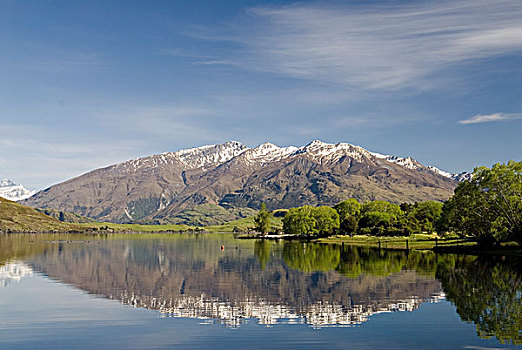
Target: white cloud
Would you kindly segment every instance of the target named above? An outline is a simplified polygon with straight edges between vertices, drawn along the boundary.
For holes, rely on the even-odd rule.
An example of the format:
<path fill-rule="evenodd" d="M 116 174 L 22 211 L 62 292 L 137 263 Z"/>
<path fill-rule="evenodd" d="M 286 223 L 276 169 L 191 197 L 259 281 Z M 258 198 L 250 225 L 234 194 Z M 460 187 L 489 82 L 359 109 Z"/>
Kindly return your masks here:
<path fill-rule="evenodd" d="M 491 122 L 511 120 L 518 119 L 522 119 L 522 114 L 513 114 L 497 113 L 493 113 L 495 114 L 484 115 L 480 115 L 480 114 L 464 120 L 460 120 L 459 123 L 462 124 L 471 124 Z"/>
<path fill-rule="evenodd" d="M 428 88 L 435 83 L 435 75 L 448 68 L 477 59 L 487 59 L 522 51 L 522 7 L 518 0 L 502 0 L 493 2 L 488 0 L 466 1 L 448 1 L 426 2 L 416 5 L 384 5 L 319 7 L 299 4 L 280 8 L 270 7 L 253 8 L 248 13 L 255 19 L 249 30 L 244 29 L 228 40 L 237 41 L 246 46 L 246 52 L 234 58 L 237 63 L 249 68 L 298 78 L 337 83 L 341 85 L 368 89 L 414 87 Z"/>

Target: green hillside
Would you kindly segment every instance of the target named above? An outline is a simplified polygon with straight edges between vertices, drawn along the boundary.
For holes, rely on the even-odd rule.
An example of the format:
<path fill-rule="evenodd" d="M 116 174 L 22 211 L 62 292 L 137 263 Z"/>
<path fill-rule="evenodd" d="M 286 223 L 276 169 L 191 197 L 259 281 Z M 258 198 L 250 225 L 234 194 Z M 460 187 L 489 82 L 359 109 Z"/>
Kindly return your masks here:
<path fill-rule="evenodd" d="M 206 204 L 198 205 L 192 208 L 184 210 L 172 217 L 154 220 L 154 223 L 165 224 L 172 224 L 196 226 L 206 226 L 226 224 L 231 221 L 238 220 L 252 216 L 256 214 L 257 210 L 245 207 L 237 208 L 233 207 L 227 208 L 214 204 L 210 204 Z"/>
<path fill-rule="evenodd" d="M 0 232 L 50 232 L 54 231 L 67 232 L 77 231 L 86 229 L 78 225 L 63 222 L 39 212 L 34 209 L 0 197 Z"/>
<path fill-rule="evenodd" d="M 54 209 L 45 209 L 35 208 L 35 210 L 48 216 L 50 216 L 62 222 L 71 223 L 96 223 L 96 220 L 73 213 L 69 212 L 66 212 Z"/>

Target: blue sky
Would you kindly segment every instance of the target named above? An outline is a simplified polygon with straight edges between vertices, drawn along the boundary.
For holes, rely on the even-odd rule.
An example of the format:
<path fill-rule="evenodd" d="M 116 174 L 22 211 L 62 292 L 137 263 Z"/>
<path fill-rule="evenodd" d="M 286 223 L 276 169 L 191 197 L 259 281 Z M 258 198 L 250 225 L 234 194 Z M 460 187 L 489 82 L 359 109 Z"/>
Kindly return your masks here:
<path fill-rule="evenodd" d="M 522 159 L 522 1 L 472 1 L 238 1 L 0 1 L 0 178 L 8 178 L 37 190 L 97 168 L 136 157 L 235 139 L 251 147 L 267 141 L 280 145 L 303 145 L 313 140 L 354 143 L 376 152 L 407 156 L 452 172 L 471 170 L 474 166 Z"/>

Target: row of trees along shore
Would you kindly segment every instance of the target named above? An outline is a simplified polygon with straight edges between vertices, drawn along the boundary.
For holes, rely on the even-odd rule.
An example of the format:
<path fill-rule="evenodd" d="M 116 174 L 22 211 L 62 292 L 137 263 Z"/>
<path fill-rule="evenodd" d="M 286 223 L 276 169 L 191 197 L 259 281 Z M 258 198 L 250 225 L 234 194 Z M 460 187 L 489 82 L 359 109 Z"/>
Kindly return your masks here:
<path fill-rule="evenodd" d="M 325 206 L 314 207 L 306 205 L 301 207 L 289 209 L 282 220 L 284 233 L 309 237 L 323 237 L 336 234 L 351 235 L 361 234 L 379 236 L 407 236 L 418 233 L 437 233 L 442 236 L 449 233 L 476 240 L 479 244 L 490 245 L 497 245 L 503 242 L 514 241 L 522 246 L 522 162 L 510 161 L 506 164 L 496 164 L 491 168 L 479 167 L 474 170 L 471 180 L 464 181 L 458 185 L 452 197 L 444 203 L 432 201 L 396 204 L 383 201 L 376 201 L 361 203 L 354 199 L 344 200 L 333 207 Z M 263 233 L 269 232 L 270 213 L 264 204 L 255 219 L 256 230 Z"/>

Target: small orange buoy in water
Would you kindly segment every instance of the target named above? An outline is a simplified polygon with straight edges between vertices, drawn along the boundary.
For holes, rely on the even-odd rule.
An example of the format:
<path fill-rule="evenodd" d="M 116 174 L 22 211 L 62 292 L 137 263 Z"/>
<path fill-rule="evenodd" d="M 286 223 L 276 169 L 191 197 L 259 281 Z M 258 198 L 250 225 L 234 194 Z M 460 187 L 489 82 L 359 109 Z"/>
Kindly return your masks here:
<path fill-rule="evenodd" d="M 224 248 L 224 245 L 221 245 L 221 249 L 223 252 Z"/>

